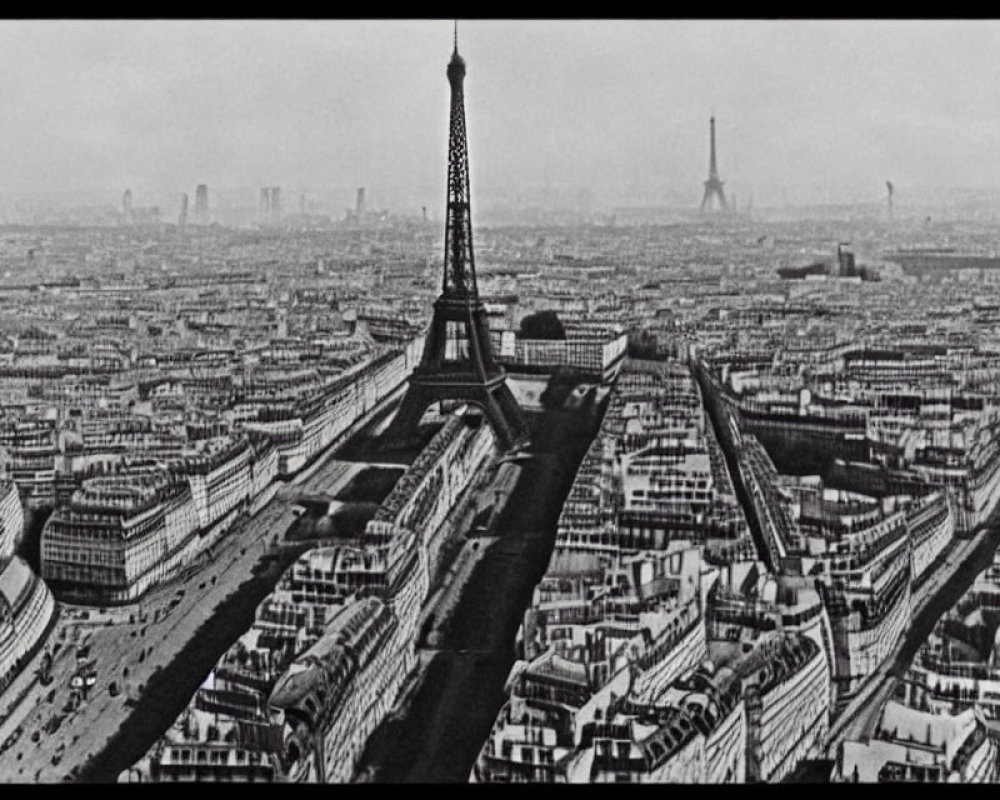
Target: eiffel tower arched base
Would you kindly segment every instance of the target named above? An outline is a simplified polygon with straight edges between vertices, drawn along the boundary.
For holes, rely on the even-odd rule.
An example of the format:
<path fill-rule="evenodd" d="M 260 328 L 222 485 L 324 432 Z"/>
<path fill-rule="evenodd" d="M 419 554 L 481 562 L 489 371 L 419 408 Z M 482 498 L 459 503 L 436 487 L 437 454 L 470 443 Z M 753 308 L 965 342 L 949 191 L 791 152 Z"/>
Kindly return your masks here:
<path fill-rule="evenodd" d="M 413 437 L 424 413 L 432 404 L 443 401 L 465 402 L 476 406 L 484 412 L 491 425 L 499 447 L 505 451 L 527 443 L 529 431 L 520 409 L 502 373 L 486 382 L 479 381 L 474 375 L 443 375 L 439 373 L 424 375 L 415 372 L 410 378 L 407 391 L 395 416 L 384 435 L 391 440 L 408 441 Z"/>
<path fill-rule="evenodd" d="M 723 189 L 723 182 L 715 178 L 710 178 L 705 184 L 705 190 L 700 210 L 703 214 L 708 206 L 709 207 L 713 198 L 717 201 L 719 210 L 723 212 L 729 212 L 729 207 Z"/>

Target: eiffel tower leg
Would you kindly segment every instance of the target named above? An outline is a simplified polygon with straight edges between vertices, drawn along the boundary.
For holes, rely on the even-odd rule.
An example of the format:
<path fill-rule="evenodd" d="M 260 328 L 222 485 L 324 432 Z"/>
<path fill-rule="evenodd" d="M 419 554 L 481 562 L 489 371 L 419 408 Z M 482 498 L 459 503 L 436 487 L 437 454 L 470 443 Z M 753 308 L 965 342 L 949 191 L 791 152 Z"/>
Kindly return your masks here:
<path fill-rule="evenodd" d="M 503 450 L 507 450 L 526 441 L 529 433 L 521 415 L 519 407 L 509 387 L 505 382 L 484 390 L 483 405 L 492 425 L 499 444 Z"/>
<path fill-rule="evenodd" d="M 728 205 L 721 185 L 709 183 L 706 186 L 700 210 L 703 213 L 713 197 L 717 199 L 719 206 L 722 211 L 728 211 Z"/>
<path fill-rule="evenodd" d="M 484 410 L 493 429 L 494 434 L 501 449 L 505 451 L 512 447 L 516 439 L 516 435 L 510 422 L 505 416 L 498 401 L 489 390 L 484 390 L 480 404 Z"/>
<path fill-rule="evenodd" d="M 494 390 L 495 399 L 505 420 L 511 429 L 512 440 L 514 444 L 522 443 L 528 439 L 529 431 L 519 406 L 508 384 L 503 383 Z"/>

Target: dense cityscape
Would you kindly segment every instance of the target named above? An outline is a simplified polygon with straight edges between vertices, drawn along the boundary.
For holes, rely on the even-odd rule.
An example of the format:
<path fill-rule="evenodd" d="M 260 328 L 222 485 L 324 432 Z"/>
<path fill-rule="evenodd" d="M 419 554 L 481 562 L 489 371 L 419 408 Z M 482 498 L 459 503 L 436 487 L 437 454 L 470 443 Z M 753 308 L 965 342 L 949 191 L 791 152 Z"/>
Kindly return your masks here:
<path fill-rule="evenodd" d="M 281 186 L 260 187 L 243 208 L 216 209 L 208 183 L 181 197 L 176 211 L 134 204 L 131 188 L 99 207 L 4 208 L 0 244 L 0 780 L 7 782 L 426 782 L 519 783 L 1000 782 L 1000 260 L 994 219 L 901 207 L 891 180 L 880 204 L 741 209 L 722 179 L 716 117 L 706 114 L 707 180 L 688 208 L 528 209 L 473 225 L 475 139 L 466 135 L 466 63 L 457 32 L 441 87 L 449 96 L 445 215 L 372 210 L 364 187 L 342 215 L 283 208 Z"/>

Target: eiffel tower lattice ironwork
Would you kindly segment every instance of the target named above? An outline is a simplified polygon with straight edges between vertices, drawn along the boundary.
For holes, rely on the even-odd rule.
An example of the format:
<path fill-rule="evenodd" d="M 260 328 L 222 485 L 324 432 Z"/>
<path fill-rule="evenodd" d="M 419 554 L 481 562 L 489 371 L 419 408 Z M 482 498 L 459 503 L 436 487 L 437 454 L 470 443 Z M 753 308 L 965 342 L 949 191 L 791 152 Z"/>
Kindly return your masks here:
<path fill-rule="evenodd" d="M 451 97 L 445 250 L 442 292 L 434 304 L 434 313 L 421 361 L 409 377 L 407 391 L 386 436 L 403 438 L 412 434 L 426 409 L 435 402 L 452 400 L 471 403 L 481 408 L 489 419 L 499 444 L 505 450 L 527 442 L 528 429 L 521 410 L 506 381 L 506 374 L 494 359 L 485 309 L 478 294 L 471 227 L 469 176 L 463 86 L 466 70 L 464 61 L 458 53 L 456 36 L 455 48 L 447 68 Z"/>
<path fill-rule="evenodd" d="M 700 211 L 705 211 L 713 196 L 718 200 L 719 206 L 722 211 L 728 211 L 729 209 L 723 189 L 723 182 L 719 179 L 717 166 L 716 153 L 715 122 L 714 115 L 710 120 L 710 160 L 709 179 L 704 183 L 705 189 Z"/>

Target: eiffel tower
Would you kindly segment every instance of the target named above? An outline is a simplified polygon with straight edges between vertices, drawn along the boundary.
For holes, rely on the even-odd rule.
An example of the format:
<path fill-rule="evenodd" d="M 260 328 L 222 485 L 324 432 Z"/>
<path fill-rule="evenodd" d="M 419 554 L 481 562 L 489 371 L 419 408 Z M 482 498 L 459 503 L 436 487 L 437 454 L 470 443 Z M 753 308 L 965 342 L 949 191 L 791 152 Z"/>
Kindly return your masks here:
<path fill-rule="evenodd" d="M 711 143 L 710 156 L 710 171 L 708 180 L 704 182 L 705 190 L 700 211 L 704 213 L 713 195 L 718 201 L 720 210 L 725 211 L 729 210 L 723 189 L 723 182 L 719 180 L 717 166 L 715 136 L 715 120 L 713 115 L 710 119 L 710 139 Z"/>
<path fill-rule="evenodd" d="M 474 404 L 483 409 L 492 426 L 499 445 L 506 450 L 527 442 L 528 430 L 520 408 L 506 383 L 506 374 L 493 357 L 485 309 L 478 295 L 471 226 L 469 175 L 464 104 L 463 83 L 466 72 L 465 63 L 457 52 L 457 29 L 454 49 L 447 71 L 451 94 L 445 249 L 442 292 L 434 304 L 434 313 L 421 361 L 409 378 L 407 391 L 386 436 L 407 439 L 414 432 L 425 410 L 433 403 L 450 400 Z"/>

